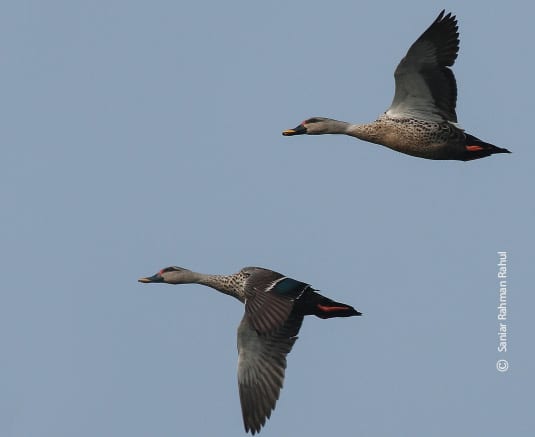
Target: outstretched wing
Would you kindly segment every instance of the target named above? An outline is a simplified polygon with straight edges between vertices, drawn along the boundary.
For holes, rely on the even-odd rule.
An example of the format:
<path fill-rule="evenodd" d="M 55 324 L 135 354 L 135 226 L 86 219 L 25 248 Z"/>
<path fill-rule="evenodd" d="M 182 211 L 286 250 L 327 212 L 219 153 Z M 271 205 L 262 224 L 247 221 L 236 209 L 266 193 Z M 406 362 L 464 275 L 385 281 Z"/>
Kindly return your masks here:
<path fill-rule="evenodd" d="M 245 314 L 238 328 L 238 384 L 245 431 L 254 434 L 259 431 L 269 417 L 274 409 L 283 385 L 286 366 L 286 356 L 291 350 L 295 342 L 303 320 L 301 315 L 291 314 L 287 321 L 276 331 L 266 334 L 259 333 L 251 326 L 249 316 Z"/>
<path fill-rule="evenodd" d="M 387 112 L 388 116 L 399 118 L 411 117 L 437 121 L 444 121 L 457 122 L 456 110 L 457 88 L 454 75 L 450 67 L 454 64 L 459 48 L 459 36 L 456 18 L 449 13 L 445 16 L 443 10 L 434 22 L 416 41 L 410 48 L 397 67 L 395 73 L 395 94 L 392 104 Z"/>

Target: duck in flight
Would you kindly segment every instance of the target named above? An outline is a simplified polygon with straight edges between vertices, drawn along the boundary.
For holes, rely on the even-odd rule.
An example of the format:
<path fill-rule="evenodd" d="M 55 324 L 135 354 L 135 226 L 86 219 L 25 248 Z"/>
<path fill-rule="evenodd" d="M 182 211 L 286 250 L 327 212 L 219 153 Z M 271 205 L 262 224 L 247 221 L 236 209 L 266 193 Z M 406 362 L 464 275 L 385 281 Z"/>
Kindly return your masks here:
<path fill-rule="evenodd" d="M 323 319 L 342 317 L 358 316 L 362 314 L 349 305 L 334 301 L 317 293 L 311 286 L 273 271 L 258 267 L 247 267 L 233 275 L 208 275 L 191 271 L 180 267 L 166 267 L 151 277 L 139 278 L 139 282 L 148 283 L 188 284 L 193 283 L 204 285 L 236 298 L 245 304 L 245 313 L 238 328 L 238 385 L 245 431 L 254 434 L 260 430 L 274 409 L 283 385 L 286 366 L 286 357 L 293 347 L 305 315 L 314 315 Z"/>
<path fill-rule="evenodd" d="M 322 117 L 315 117 L 305 120 L 295 128 L 282 131 L 284 136 L 302 135 L 343 134 L 355 137 L 365 141 L 385 146 L 396 151 L 417 157 L 438 160 L 453 160 L 468 161 L 489 156 L 496 153 L 511 153 L 507 149 L 495 146 L 479 139 L 467 133 L 457 125 L 456 105 L 457 95 L 456 79 L 450 67 L 454 64 L 459 48 L 459 36 L 456 18 L 443 10 L 432 24 L 416 41 L 410 48 L 395 70 L 395 95 L 390 108 L 375 121 L 367 124 L 355 124 Z"/>

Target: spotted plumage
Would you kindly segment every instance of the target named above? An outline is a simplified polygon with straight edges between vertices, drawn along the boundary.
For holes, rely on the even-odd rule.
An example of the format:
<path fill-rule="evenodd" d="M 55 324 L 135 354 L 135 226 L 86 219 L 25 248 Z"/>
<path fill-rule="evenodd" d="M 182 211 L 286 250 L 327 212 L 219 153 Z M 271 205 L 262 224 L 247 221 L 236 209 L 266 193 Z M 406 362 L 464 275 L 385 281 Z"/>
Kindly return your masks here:
<path fill-rule="evenodd" d="M 390 108 L 374 122 L 365 124 L 354 124 L 322 117 L 309 118 L 293 129 L 284 130 L 283 135 L 288 136 L 299 135 L 344 134 L 387 147 L 399 152 L 418 157 L 437 160 L 453 160 L 468 161 L 488 156 L 497 153 L 511 153 L 506 149 L 495 146 L 466 133 L 457 124 L 456 106 L 457 88 L 454 75 L 450 67 L 454 64 L 459 48 L 459 37 L 456 17 L 442 10 L 437 18 L 410 48 L 395 70 L 395 95 Z"/>
<path fill-rule="evenodd" d="M 310 285 L 285 276 L 274 271 L 258 267 L 247 267 L 232 275 L 208 275 L 191 271 L 180 267 L 166 267 L 151 277 L 141 278 L 138 282 L 180 284 L 195 283 L 208 286 L 236 298 L 245 304 L 245 313 L 238 328 L 238 384 L 245 431 L 254 434 L 262 428 L 274 409 L 283 385 L 286 365 L 286 357 L 293 347 L 305 315 L 314 315 L 321 318 L 345 317 L 356 316 L 362 314 L 351 306 L 334 301 L 317 293 Z"/>

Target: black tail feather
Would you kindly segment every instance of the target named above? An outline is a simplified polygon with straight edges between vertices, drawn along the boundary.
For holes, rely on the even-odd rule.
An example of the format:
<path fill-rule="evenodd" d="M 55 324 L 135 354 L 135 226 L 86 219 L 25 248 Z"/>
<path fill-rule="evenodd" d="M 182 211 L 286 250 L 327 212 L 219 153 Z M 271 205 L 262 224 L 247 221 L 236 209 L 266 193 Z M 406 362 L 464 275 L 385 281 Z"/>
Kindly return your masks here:
<path fill-rule="evenodd" d="M 463 156 L 463 160 L 466 161 L 477 159 L 489 156 L 493 154 L 502 153 L 511 153 L 508 149 L 502 148 L 483 141 L 469 134 L 465 134 L 466 137 L 465 148 L 466 149 Z"/>
<path fill-rule="evenodd" d="M 296 303 L 294 308 L 299 313 L 305 315 L 314 315 L 321 318 L 345 317 L 358 316 L 363 314 L 351 306 L 346 304 L 334 301 L 309 289 Z"/>

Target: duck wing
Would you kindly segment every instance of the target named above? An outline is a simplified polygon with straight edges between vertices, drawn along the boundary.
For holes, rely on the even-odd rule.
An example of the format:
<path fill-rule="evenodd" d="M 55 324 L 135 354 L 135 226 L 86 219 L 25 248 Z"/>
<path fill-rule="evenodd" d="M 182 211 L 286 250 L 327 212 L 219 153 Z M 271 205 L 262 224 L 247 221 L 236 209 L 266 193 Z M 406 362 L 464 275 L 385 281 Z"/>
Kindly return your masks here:
<path fill-rule="evenodd" d="M 245 431 L 254 434 L 259 431 L 269 417 L 274 409 L 282 388 L 287 364 L 286 357 L 293 347 L 304 316 L 292 313 L 283 325 L 275 331 L 270 333 L 259 333 L 250 323 L 249 316 L 245 314 L 238 328 L 238 380 L 239 392 Z"/>
<path fill-rule="evenodd" d="M 247 280 L 245 293 L 246 295 L 245 312 L 252 327 L 259 333 L 269 333 L 275 331 L 285 324 L 293 310 L 295 301 L 299 299 L 310 287 L 308 284 L 286 277 L 279 273 L 270 270 L 258 268 Z"/>
<path fill-rule="evenodd" d="M 431 25 L 416 41 L 410 48 L 395 70 L 395 95 L 392 103 L 386 115 L 396 118 L 417 118 L 441 122 L 445 120 L 456 123 L 457 119 L 456 112 L 457 87 L 455 77 L 450 67 L 454 64 L 459 48 L 459 36 L 456 18 L 449 13 L 444 16 L 444 9 Z"/>

